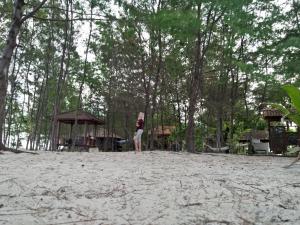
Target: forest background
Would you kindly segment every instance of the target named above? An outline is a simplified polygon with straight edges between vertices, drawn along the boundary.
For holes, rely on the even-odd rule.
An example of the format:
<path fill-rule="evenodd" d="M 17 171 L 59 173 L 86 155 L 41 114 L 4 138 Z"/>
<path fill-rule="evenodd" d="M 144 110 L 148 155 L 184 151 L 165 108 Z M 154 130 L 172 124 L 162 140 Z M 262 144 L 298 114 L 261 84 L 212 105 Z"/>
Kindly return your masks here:
<path fill-rule="evenodd" d="M 159 126 L 173 125 L 177 127 L 170 139 L 180 142 L 185 141 L 187 151 L 194 151 L 201 148 L 205 138 L 212 136 L 220 146 L 226 137 L 228 143 L 236 142 L 241 133 L 249 129 L 263 129 L 267 126 L 261 117 L 262 110 L 269 103 L 281 103 L 288 108 L 289 100 L 281 87 L 285 84 L 292 84 L 299 88 L 300 54 L 300 2 L 295 0 L 260 1 L 256 0 L 154 0 L 126 1 L 92 0 L 88 1 L 70 0 L 54 0 L 42 1 L 41 8 L 32 13 L 41 2 L 36 0 L 18 1 L 26 3 L 22 7 L 26 20 L 22 21 L 13 51 L 9 69 L 0 76 L 1 89 L 0 142 L 8 147 L 21 147 L 31 149 L 53 149 L 53 143 L 56 127 L 55 118 L 60 112 L 82 109 L 105 119 L 105 129 L 128 139 L 132 138 L 137 113 L 141 111 L 145 112 L 145 134 Z M 10 37 L 9 32 L 15 18 L 16 6 L 12 0 L 0 1 L 0 51 L 2 55 Z M 149 149 L 154 149 L 154 135 L 144 135 L 144 141 Z"/>

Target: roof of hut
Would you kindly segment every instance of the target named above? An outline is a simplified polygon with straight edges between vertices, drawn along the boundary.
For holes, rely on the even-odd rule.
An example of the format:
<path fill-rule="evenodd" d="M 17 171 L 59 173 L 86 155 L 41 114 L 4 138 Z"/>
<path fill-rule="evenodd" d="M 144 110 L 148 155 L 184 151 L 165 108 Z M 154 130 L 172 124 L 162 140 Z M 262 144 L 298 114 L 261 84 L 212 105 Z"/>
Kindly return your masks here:
<path fill-rule="evenodd" d="M 263 116 L 266 120 L 273 121 L 280 121 L 283 115 L 282 116 L 281 112 L 275 109 L 273 109 L 267 108 L 263 110 Z"/>
<path fill-rule="evenodd" d="M 247 132 L 246 132 L 241 136 L 239 140 L 242 141 L 250 141 L 251 139 L 268 140 L 269 138 L 269 132 L 265 130 L 252 130 Z"/>
<path fill-rule="evenodd" d="M 171 135 L 174 130 L 175 130 L 176 126 L 159 126 L 155 128 L 154 129 L 154 135 L 161 136 L 167 136 Z M 149 131 L 149 134 L 151 134 L 151 131 Z"/>
<path fill-rule="evenodd" d="M 75 123 L 75 119 L 77 118 L 78 124 L 83 124 L 85 123 L 98 125 L 102 125 L 105 123 L 103 119 L 100 119 L 88 112 L 81 110 L 77 110 L 79 111 L 74 110 L 74 111 L 65 112 L 57 115 L 56 120 L 63 123 L 73 124 Z"/>

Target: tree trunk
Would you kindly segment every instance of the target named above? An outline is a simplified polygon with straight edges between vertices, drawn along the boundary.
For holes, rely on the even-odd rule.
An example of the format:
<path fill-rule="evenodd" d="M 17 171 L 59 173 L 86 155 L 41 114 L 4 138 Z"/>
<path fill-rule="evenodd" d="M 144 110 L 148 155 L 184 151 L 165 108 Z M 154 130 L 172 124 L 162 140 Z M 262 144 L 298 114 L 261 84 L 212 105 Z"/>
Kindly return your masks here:
<path fill-rule="evenodd" d="M 222 132 L 223 128 L 222 114 L 221 109 L 217 109 L 216 125 L 217 129 L 216 137 L 217 137 L 216 143 L 216 147 L 219 148 L 219 152 L 222 146 L 223 140 L 223 136 Z"/>
<path fill-rule="evenodd" d="M 5 102 L 7 91 L 7 86 L 8 72 L 12 56 L 14 50 L 17 45 L 17 37 L 20 31 L 23 22 L 27 19 L 33 16 L 42 6 L 47 0 L 44 0 L 32 11 L 23 17 L 23 6 L 25 5 L 24 0 L 14 0 L 14 10 L 12 18 L 12 21 L 3 51 L 0 58 L 0 150 L 5 148 L 3 141 L 3 131 L 5 120 Z"/>
<path fill-rule="evenodd" d="M 19 33 L 22 23 L 21 19 L 23 14 L 23 12 L 24 0 L 16 0 L 14 4 L 14 12 L 12 22 L 10 27 L 8 36 L 6 40 L 6 44 L 3 49 L 0 60 L 0 150 L 6 148 L 3 144 L 3 132 L 5 120 L 5 102 L 7 91 L 7 86 L 8 72 L 11 60 L 13 53 L 14 50 L 17 45 L 17 37 Z"/>
<path fill-rule="evenodd" d="M 202 58 L 201 53 L 202 55 L 201 48 L 201 35 L 200 31 L 198 31 L 196 44 L 196 48 L 194 62 L 194 67 L 192 71 L 191 79 L 189 81 L 189 87 L 188 94 L 189 98 L 188 115 L 188 121 L 186 133 L 186 145 L 187 151 L 192 152 L 196 151 L 195 150 L 195 126 L 194 115 L 196 111 L 196 106 L 199 95 L 201 82 L 202 80 L 202 73 L 203 61 L 200 59 Z M 198 6 L 198 20 L 200 16 L 200 6 Z"/>
<path fill-rule="evenodd" d="M 230 140 L 233 140 L 234 132 L 234 125 L 235 107 L 236 101 L 238 88 L 239 84 L 238 79 L 239 78 L 238 73 L 239 73 L 237 69 L 236 74 L 236 79 L 234 73 L 233 67 L 230 72 L 231 76 L 231 82 L 230 99 L 230 133 L 229 138 L 230 136 Z"/>
<path fill-rule="evenodd" d="M 158 58 L 158 63 L 156 71 L 156 75 L 155 77 L 153 90 L 152 95 L 152 99 L 151 97 L 152 103 L 152 107 L 150 111 L 151 119 L 151 125 L 150 130 L 151 128 L 150 145 L 150 149 L 153 150 L 154 148 L 154 130 L 155 126 L 154 121 L 154 116 L 156 112 L 157 104 L 157 91 L 159 84 L 161 71 L 162 69 L 162 43 L 161 32 L 159 29 L 158 34 L 158 48 L 159 53 Z M 152 54 L 154 54 L 153 52 Z"/>
<path fill-rule="evenodd" d="M 143 55 L 141 57 L 141 65 L 142 69 L 143 83 L 145 100 L 145 104 L 144 113 L 145 113 L 144 122 L 145 125 L 144 130 L 147 131 L 148 129 L 148 119 L 150 114 L 149 110 L 150 102 L 150 77 L 147 81 L 146 70 L 145 59 Z M 146 132 L 146 150 L 148 150 L 149 144 L 149 136 Z M 141 38 L 141 34 L 139 34 L 140 40 Z"/>
<path fill-rule="evenodd" d="M 179 140 L 179 144 L 182 148 L 182 141 L 183 141 L 181 136 L 182 126 L 181 117 L 182 117 L 180 104 L 181 100 L 179 98 L 179 90 L 177 90 L 176 93 L 176 97 L 177 113 L 178 124 L 179 132 L 179 139 L 178 141 L 178 137 L 177 136 L 177 140 L 178 142 Z M 178 87 L 178 78 L 176 81 L 177 86 L 176 84 L 176 87 Z"/>
<path fill-rule="evenodd" d="M 93 10 L 94 6 L 92 1 L 90 7 L 90 25 L 89 34 L 88 38 L 87 43 L 85 54 L 85 58 L 83 70 L 82 78 L 79 89 L 79 93 L 76 106 L 75 119 L 75 121 L 73 129 L 72 140 L 73 140 L 72 145 L 73 150 L 75 146 L 75 136 L 77 135 L 78 123 L 78 110 L 82 108 L 82 96 L 83 88 L 85 83 L 86 75 L 87 77 L 88 56 L 90 45 L 92 34 L 93 26 L 92 28 L 93 22 Z"/>
<path fill-rule="evenodd" d="M 61 59 L 59 76 L 57 80 L 56 93 L 57 93 L 53 109 L 52 127 L 51 132 L 51 150 L 53 151 L 57 149 L 58 140 L 57 139 L 57 135 L 56 135 L 58 127 L 56 126 L 58 125 L 57 120 L 57 116 L 60 112 L 61 109 L 60 104 L 61 97 L 63 85 L 66 74 L 66 68 L 64 68 L 65 63 L 65 59 L 68 46 L 68 42 L 69 24 L 69 0 L 66 0 L 66 10 L 65 14 L 66 18 L 64 29 L 64 40 Z"/>
<path fill-rule="evenodd" d="M 9 100 L 6 101 L 6 105 L 8 101 L 8 110 L 7 115 L 4 116 L 7 117 L 8 117 L 7 122 L 7 129 L 4 135 L 4 144 L 9 147 L 10 143 L 10 138 L 11 128 L 13 113 L 13 101 L 15 93 L 16 81 L 18 72 L 15 72 L 16 67 L 17 55 L 18 51 L 18 47 L 16 47 L 13 62 L 13 67 L 12 72 L 10 76 L 13 79 L 9 79 L 11 88 L 11 92 L 10 95 Z"/>
<path fill-rule="evenodd" d="M 196 151 L 195 150 L 195 128 L 194 115 L 196 110 L 197 96 L 196 92 L 194 89 L 191 94 L 190 92 L 189 104 L 188 108 L 187 117 L 188 123 L 187 121 L 186 139 L 186 145 L 187 151 L 192 152 Z"/>

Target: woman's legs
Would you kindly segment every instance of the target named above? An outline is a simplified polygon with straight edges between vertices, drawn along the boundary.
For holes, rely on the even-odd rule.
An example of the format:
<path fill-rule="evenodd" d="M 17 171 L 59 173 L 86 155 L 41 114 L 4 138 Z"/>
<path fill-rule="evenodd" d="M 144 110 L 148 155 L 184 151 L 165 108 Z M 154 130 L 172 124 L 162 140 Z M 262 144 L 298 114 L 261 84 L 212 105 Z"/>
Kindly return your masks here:
<path fill-rule="evenodd" d="M 138 150 L 138 141 L 136 135 L 133 137 L 135 149 L 135 152 L 139 151 Z"/>
<path fill-rule="evenodd" d="M 141 140 L 139 140 L 138 143 L 138 151 L 142 152 L 141 151 Z"/>
<path fill-rule="evenodd" d="M 135 143 L 135 151 L 138 152 L 139 150 L 139 145 L 137 140 Z"/>
<path fill-rule="evenodd" d="M 141 138 L 143 131 L 142 129 L 139 129 L 136 134 L 135 139 L 136 147 L 136 151 L 140 151 L 141 153 L 141 149 L 142 143 L 141 142 Z"/>

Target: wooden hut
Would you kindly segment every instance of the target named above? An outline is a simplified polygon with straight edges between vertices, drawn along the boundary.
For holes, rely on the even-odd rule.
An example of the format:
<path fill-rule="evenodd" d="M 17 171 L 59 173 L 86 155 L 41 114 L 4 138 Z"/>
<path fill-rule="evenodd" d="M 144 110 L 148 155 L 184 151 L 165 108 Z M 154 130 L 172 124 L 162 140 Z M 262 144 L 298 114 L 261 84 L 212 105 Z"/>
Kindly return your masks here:
<path fill-rule="evenodd" d="M 242 143 L 249 143 L 254 139 L 259 140 L 261 142 L 269 142 L 269 135 L 268 131 L 264 130 L 253 130 L 243 133 L 239 139 L 239 142 Z"/>
<path fill-rule="evenodd" d="M 280 126 L 279 124 L 278 126 L 278 122 L 282 121 L 283 117 L 283 115 L 278 110 L 274 109 L 267 108 L 263 110 L 263 116 L 266 121 L 267 121 L 268 125 L 269 138 L 270 146 L 271 151 L 276 154 L 281 154 L 287 151 L 287 146 L 290 145 L 299 145 L 299 136 L 300 138 L 299 132 L 294 132 L 288 131 L 289 129 L 289 124 L 290 122 L 287 117 Z"/>
<path fill-rule="evenodd" d="M 267 154 L 270 152 L 269 139 L 269 132 L 265 130 L 250 130 L 252 131 L 245 132 L 239 139 L 239 146 L 243 148 L 243 150 L 246 146 L 249 154 Z"/>
<path fill-rule="evenodd" d="M 120 144 L 117 142 L 125 139 L 118 135 L 114 132 L 109 131 L 102 126 L 106 123 L 101 119 L 85 111 L 79 110 L 77 112 L 75 111 L 67 112 L 59 114 L 56 118 L 57 123 L 57 146 L 62 148 L 66 147 L 68 149 L 73 145 L 72 134 L 74 127 L 75 121 L 77 121 L 78 127 L 76 131 L 75 140 L 74 146 L 82 150 L 87 150 L 90 148 L 97 148 L 100 150 L 120 150 L 121 148 Z M 64 124 L 65 126 L 63 130 L 61 128 Z"/>
<path fill-rule="evenodd" d="M 95 134 L 94 139 L 93 137 L 94 133 L 90 131 L 88 134 L 88 137 L 92 137 L 92 141 L 91 142 L 93 145 L 93 147 L 98 147 L 99 150 L 107 150 L 109 151 L 114 150 L 118 151 L 122 149 L 122 146 L 119 144 L 117 143 L 121 140 L 123 140 L 125 139 L 114 132 L 110 131 L 102 127 L 98 127 Z"/>
<path fill-rule="evenodd" d="M 168 149 L 169 148 L 171 143 L 169 143 L 168 138 L 176 128 L 175 126 L 159 126 L 155 128 L 154 128 L 153 132 L 154 142 L 156 148 Z M 148 133 L 148 135 L 151 135 L 151 129 Z"/>
<path fill-rule="evenodd" d="M 75 137 L 75 146 L 79 146 L 83 147 L 93 145 L 91 142 L 90 137 L 96 137 L 96 132 L 99 126 L 104 125 L 104 120 L 100 119 L 88 112 L 82 110 L 78 110 L 76 111 L 71 111 L 62 113 L 58 115 L 57 115 L 56 119 L 57 125 L 56 136 L 56 140 L 57 146 L 62 145 L 64 146 L 67 145 L 69 146 L 73 144 L 72 135 L 74 124 L 77 123 L 79 128 L 77 132 L 81 135 Z M 69 131 L 67 136 L 61 137 L 61 126 L 64 124 L 69 126 Z M 88 130 L 92 129 L 92 134 L 94 135 L 89 135 Z M 83 126 L 83 130 L 82 132 L 82 128 Z"/>

